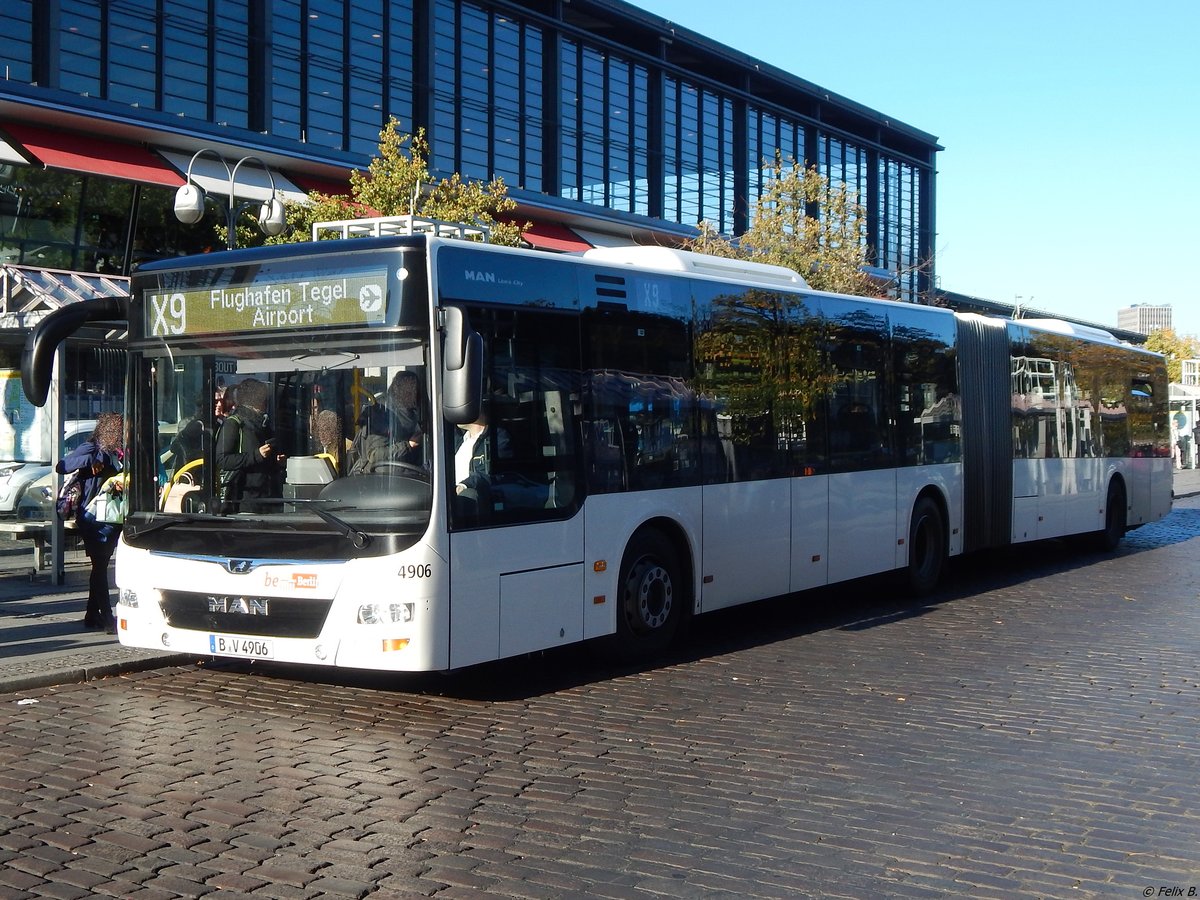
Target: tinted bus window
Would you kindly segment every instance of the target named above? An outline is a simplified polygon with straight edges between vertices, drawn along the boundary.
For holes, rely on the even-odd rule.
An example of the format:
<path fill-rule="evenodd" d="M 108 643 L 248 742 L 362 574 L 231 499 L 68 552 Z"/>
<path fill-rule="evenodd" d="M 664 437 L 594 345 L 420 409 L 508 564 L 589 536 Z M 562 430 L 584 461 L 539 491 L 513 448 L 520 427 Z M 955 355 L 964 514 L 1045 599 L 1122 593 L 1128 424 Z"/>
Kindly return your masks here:
<path fill-rule="evenodd" d="M 852 471 L 886 467 L 894 464 L 893 415 L 888 403 L 888 361 L 890 338 L 888 321 L 882 311 L 851 300 L 839 298 L 822 298 L 822 308 L 828 323 L 829 366 L 829 458 L 831 471 Z"/>
<path fill-rule="evenodd" d="M 462 447 L 471 430 L 450 425 L 447 442 L 448 472 L 453 481 L 452 522 L 456 528 L 561 518 L 573 512 L 579 501 L 579 430 L 574 413 L 580 402 L 578 319 L 548 311 L 497 309 L 469 309 L 470 325 L 483 336 L 485 349 L 483 418 L 487 429 L 465 451 Z"/>
<path fill-rule="evenodd" d="M 896 311 L 892 329 L 892 345 L 894 362 L 895 402 L 897 413 L 897 464 L 913 465 L 955 462 L 961 459 L 961 407 L 957 384 L 954 344 L 955 326 L 953 318 L 928 309 L 915 308 Z"/>

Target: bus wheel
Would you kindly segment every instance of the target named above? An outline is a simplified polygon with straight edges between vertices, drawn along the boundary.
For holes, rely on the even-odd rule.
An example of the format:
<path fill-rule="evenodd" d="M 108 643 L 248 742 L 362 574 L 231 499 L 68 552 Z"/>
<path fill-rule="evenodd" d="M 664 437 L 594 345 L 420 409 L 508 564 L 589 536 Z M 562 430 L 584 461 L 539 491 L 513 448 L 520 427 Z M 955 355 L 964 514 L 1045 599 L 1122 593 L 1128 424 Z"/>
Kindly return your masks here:
<path fill-rule="evenodd" d="M 923 596 L 933 591 L 939 582 L 946 561 L 946 528 L 939 506 L 929 496 L 918 499 L 913 509 L 908 538 L 909 560 L 906 574 L 909 592 L 914 596 Z"/>
<path fill-rule="evenodd" d="M 631 542 L 622 561 L 617 629 L 619 654 L 627 657 L 648 655 L 665 649 L 673 638 L 683 614 L 687 589 L 672 545 L 659 531 L 645 531 L 637 534 Z"/>
<path fill-rule="evenodd" d="M 1093 534 L 1093 547 L 1102 552 L 1113 552 L 1124 536 L 1126 529 L 1127 500 L 1123 484 L 1119 478 L 1114 478 L 1109 484 L 1106 502 L 1104 527 Z"/>

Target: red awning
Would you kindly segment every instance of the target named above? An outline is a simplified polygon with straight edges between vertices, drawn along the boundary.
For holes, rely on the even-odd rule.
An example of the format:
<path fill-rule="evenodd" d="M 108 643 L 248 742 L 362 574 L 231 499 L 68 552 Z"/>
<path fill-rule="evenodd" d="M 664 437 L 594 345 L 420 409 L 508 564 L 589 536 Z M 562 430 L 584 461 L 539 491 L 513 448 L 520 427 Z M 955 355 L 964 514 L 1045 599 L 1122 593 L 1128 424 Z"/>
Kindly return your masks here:
<path fill-rule="evenodd" d="M 23 145 L 27 152 L 48 167 L 172 187 L 181 186 L 185 181 L 177 172 L 156 154 L 138 145 L 114 142 L 73 132 L 64 132 L 33 125 L 4 121 L 0 127 Z"/>
<path fill-rule="evenodd" d="M 527 230 L 523 232 L 522 238 L 532 246 L 538 249 L 566 252 L 581 252 L 592 248 L 591 244 L 584 240 L 572 230 L 564 226 L 553 223 L 543 222 L 535 223 Z"/>
<path fill-rule="evenodd" d="M 288 176 L 293 183 L 307 192 L 317 192 L 329 196 L 344 196 L 349 195 L 350 191 L 349 181 L 340 181 L 302 174 L 289 171 Z"/>

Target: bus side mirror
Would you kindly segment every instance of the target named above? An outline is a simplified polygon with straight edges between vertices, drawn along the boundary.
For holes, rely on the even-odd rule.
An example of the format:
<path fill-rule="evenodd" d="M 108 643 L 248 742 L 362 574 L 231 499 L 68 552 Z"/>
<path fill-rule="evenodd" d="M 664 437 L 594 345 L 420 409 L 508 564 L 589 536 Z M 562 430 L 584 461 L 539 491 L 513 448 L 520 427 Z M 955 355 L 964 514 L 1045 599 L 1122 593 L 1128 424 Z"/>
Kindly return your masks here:
<path fill-rule="evenodd" d="M 471 329 L 464 311 L 456 306 L 443 308 L 444 337 L 442 375 L 442 412 L 445 419 L 455 425 L 472 423 L 479 418 L 482 389 L 482 366 L 483 344 L 482 337 Z"/>

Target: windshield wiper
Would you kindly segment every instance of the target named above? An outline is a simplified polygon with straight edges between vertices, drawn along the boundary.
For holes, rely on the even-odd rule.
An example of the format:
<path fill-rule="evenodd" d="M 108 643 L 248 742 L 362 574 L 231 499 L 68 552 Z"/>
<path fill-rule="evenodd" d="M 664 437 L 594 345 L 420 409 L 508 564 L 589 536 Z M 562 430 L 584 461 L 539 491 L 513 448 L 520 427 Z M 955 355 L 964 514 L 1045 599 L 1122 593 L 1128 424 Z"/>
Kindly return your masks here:
<path fill-rule="evenodd" d="M 125 530 L 131 539 L 136 539 L 151 533 L 181 524 L 192 524 L 202 519 L 197 515 L 177 514 L 169 518 L 164 518 L 149 522 L 139 527 L 132 527 L 127 524 Z"/>
<path fill-rule="evenodd" d="M 311 511 L 336 528 L 338 532 L 351 541 L 355 549 L 361 550 L 366 548 L 370 543 L 372 539 L 371 535 L 356 529 L 338 516 L 321 508 L 314 506 Z"/>

